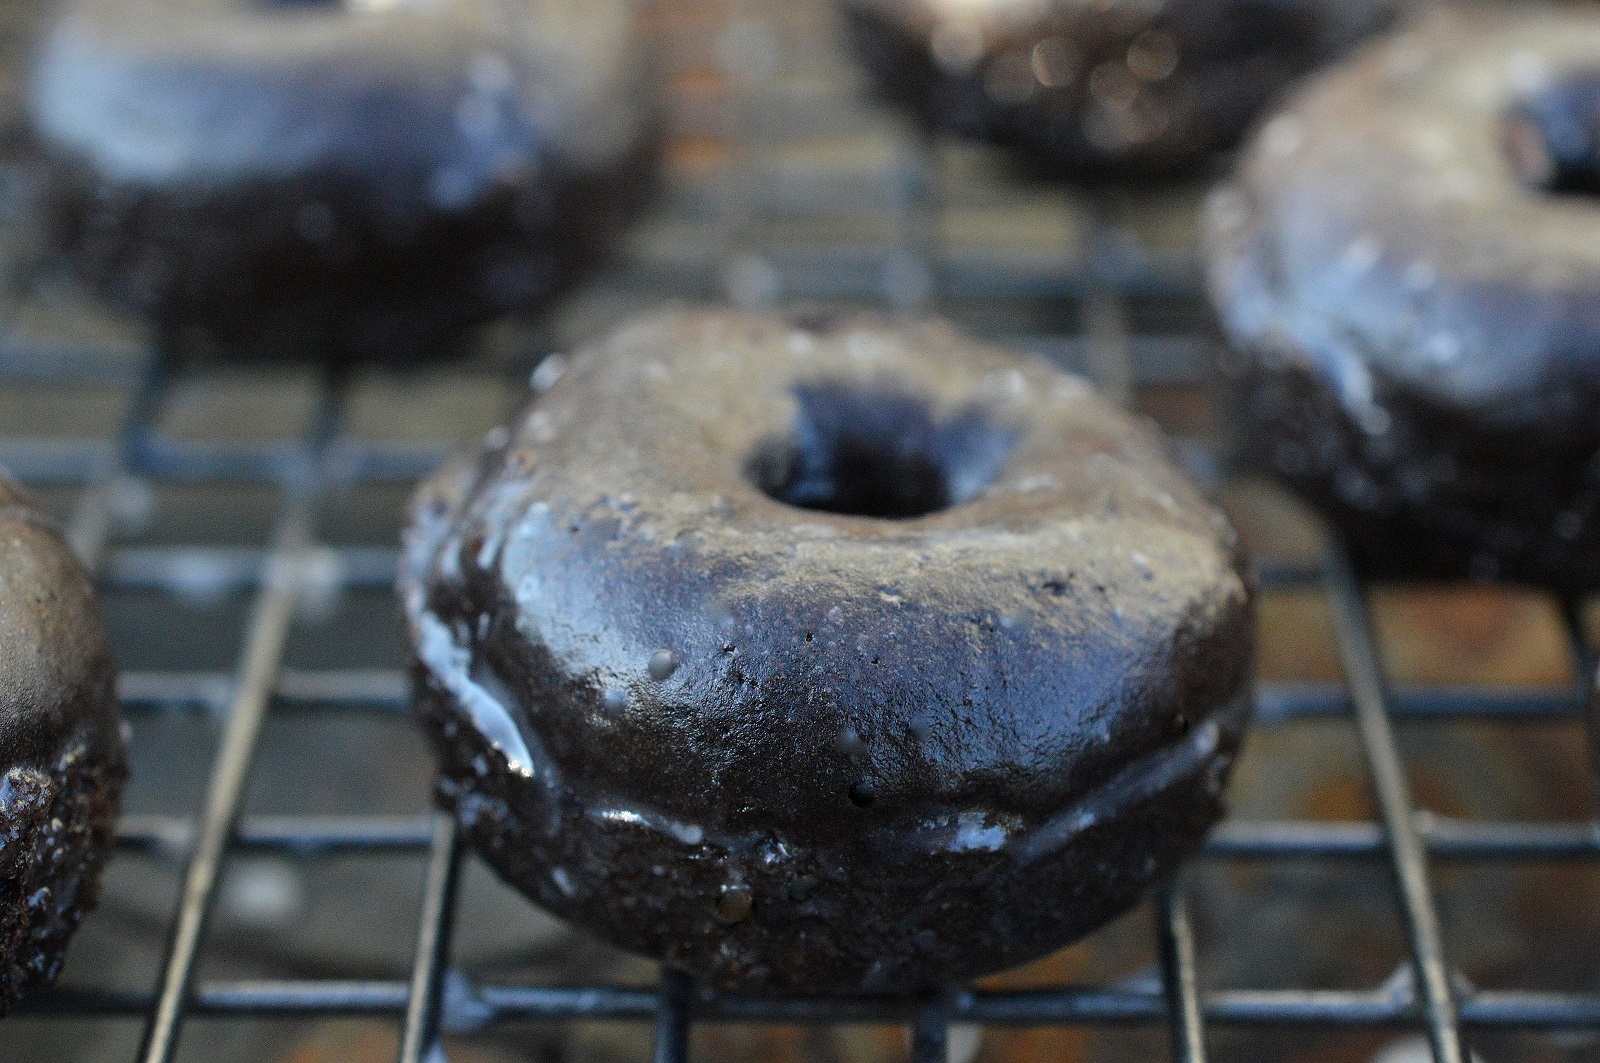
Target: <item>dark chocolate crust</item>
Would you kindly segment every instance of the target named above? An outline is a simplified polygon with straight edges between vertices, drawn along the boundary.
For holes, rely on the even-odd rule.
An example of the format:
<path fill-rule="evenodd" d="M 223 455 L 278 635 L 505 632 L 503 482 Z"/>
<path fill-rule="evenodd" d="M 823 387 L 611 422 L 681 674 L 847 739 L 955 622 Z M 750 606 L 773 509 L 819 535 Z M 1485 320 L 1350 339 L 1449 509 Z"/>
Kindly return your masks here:
<path fill-rule="evenodd" d="M 1393 19 L 1392 0 L 1173 0 L 1154 4 L 1128 0 L 1091 4 L 1070 0 L 842 0 L 853 44 L 880 93 L 936 128 L 1020 149 L 1028 160 L 1046 172 L 1076 178 L 1170 178 L 1195 173 L 1212 155 L 1237 143 L 1254 118 L 1298 78 Z"/>
<path fill-rule="evenodd" d="M 1054 950 L 1132 906 L 1194 848 L 1221 811 L 1220 794 L 1247 716 L 1253 599 L 1233 530 L 1171 463 L 1156 433 L 1099 401 L 1078 378 L 978 345 L 938 324 L 891 327 L 872 319 L 680 313 L 648 319 L 577 355 L 556 384 L 479 454 L 458 459 L 417 494 L 399 585 L 416 650 L 416 708 L 441 757 L 440 796 L 493 867 L 543 905 L 607 939 L 729 988 L 815 992 L 904 991 L 993 971 Z"/>
<path fill-rule="evenodd" d="M 4 475 L 0 475 L 0 1015 L 12 1009 L 25 991 L 52 983 L 60 969 L 69 937 L 96 900 L 100 870 L 109 854 L 126 769 L 113 666 L 102 622 L 87 579 L 56 530 Z"/>
<path fill-rule="evenodd" d="M 587 273 L 647 200 L 656 170 L 656 118 L 630 0 L 543 0 L 517 5 L 468 0 L 364 10 L 345 4 L 275 4 L 263 0 L 75 0 L 46 35 L 30 78 L 27 119 L 41 170 L 41 210 L 49 246 L 89 287 L 180 336 L 193 329 L 241 357 L 347 359 L 400 363 L 455 355 L 475 327 L 500 315 L 537 309 Z"/>
<path fill-rule="evenodd" d="M 1600 208 L 1590 196 L 1551 190 L 1581 184 L 1600 152 L 1569 134 L 1600 99 L 1600 23 L 1587 13 L 1520 6 L 1514 11 L 1441 13 L 1320 78 L 1262 128 L 1242 156 L 1236 181 L 1215 194 L 1207 222 L 1210 289 L 1236 355 L 1228 366 L 1246 450 L 1323 510 L 1348 542 L 1360 569 L 1377 576 L 1503 579 L 1571 591 L 1600 587 L 1600 357 Z"/>

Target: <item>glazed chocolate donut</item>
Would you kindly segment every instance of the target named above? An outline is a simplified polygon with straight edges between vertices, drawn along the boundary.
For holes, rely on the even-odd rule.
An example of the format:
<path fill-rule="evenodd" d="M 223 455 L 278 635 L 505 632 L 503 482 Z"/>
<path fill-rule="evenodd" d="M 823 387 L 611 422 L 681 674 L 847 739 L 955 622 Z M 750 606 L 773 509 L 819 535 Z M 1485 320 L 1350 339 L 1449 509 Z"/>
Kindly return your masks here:
<path fill-rule="evenodd" d="M 1592 119 L 1600 102 L 1600 18 L 1586 11 L 1518 7 L 1499 13 L 1442 14 L 1321 78 L 1261 129 L 1243 156 L 1235 184 L 1217 193 L 1209 214 L 1209 272 L 1214 299 L 1237 356 L 1229 367 L 1249 450 L 1327 513 L 1363 569 L 1374 575 L 1499 578 L 1572 591 L 1600 584 L 1600 263 L 1593 250 L 1600 240 L 1600 148 Z"/>
<path fill-rule="evenodd" d="M 55 981 L 70 935 L 95 903 L 101 869 L 109 853 L 126 770 L 113 666 L 102 621 L 88 581 L 57 529 L 0 473 L 0 949 L 0 1015 L 15 1006 L 21 994 Z"/>
<path fill-rule="evenodd" d="M 399 583 L 415 649 L 415 704 L 442 760 L 438 792 L 490 865 L 544 906 L 607 939 L 724 987 L 811 992 L 904 991 L 993 971 L 1054 950 L 1129 908 L 1198 844 L 1211 822 L 1248 713 L 1253 598 L 1232 528 L 1171 463 L 1157 434 L 1098 400 L 1078 378 L 983 347 L 936 324 L 902 328 L 815 313 L 796 321 L 710 313 L 668 315 L 634 325 L 575 357 L 559 381 L 480 454 L 455 462 L 417 495 Z"/>
<path fill-rule="evenodd" d="M 1174 175 L 1200 167 L 1208 156 L 1237 142 L 1253 118 L 1293 80 L 1391 20 L 1394 0 L 1108 0 L 842 0 L 856 50 L 881 93 L 934 127 L 1020 149 L 1047 172 L 1082 178 Z"/>
<path fill-rule="evenodd" d="M 644 200 L 654 172 L 655 124 L 629 0 L 74 0 L 45 36 L 29 82 L 28 116 L 44 167 L 43 209 L 50 246 L 91 288 L 173 330 L 194 329 L 246 357 L 360 358 L 394 363 L 453 354 L 476 324 L 539 304 L 583 274 Z"/>

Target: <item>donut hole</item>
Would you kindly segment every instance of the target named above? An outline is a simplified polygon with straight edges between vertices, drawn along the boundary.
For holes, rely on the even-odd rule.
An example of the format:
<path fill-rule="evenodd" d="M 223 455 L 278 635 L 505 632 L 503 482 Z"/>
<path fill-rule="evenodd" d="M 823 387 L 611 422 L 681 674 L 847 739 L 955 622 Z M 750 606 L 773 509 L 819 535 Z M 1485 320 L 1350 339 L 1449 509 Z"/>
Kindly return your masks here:
<path fill-rule="evenodd" d="M 925 400 L 902 389 L 842 382 L 822 382 L 796 385 L 797 413 L 789 431 L 760 442 L 746 463 L 746 475 L 767 497 L 797 508 L 881 519 L 912 519 L 967 503 L 997 479 L 1019 435 L 974 404 L 941 421 Z"/>
<path fill-rule="evenodd" d="M 1513 169 L 1526 184 L 1546 192 L 1559 195 L 1600 196 L 1600 71 L 1576 75 L 1551 86 L 1515 108 L 1506 126 L 1506 149 Z"/>

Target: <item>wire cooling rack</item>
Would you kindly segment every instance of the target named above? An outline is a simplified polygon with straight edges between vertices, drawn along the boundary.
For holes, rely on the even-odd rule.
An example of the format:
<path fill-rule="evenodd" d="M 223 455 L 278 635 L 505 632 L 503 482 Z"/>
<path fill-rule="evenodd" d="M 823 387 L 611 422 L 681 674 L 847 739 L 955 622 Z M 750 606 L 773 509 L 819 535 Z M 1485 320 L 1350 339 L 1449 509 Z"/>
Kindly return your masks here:
<path fill-rule="evenodd" d="M 296 663 L 293 647 L 303 616 L 356 593 L 382 599 L 394 578 L 394 540 L 328 535 L 328 513 L 362 490 L 400 491 L 434 465 L 459 433 L 453 425 L 424 438 L 369 431 L 362 405 L 387 387 L 389 423 L 428 412 L 403 382 L 298 377 L 296 427 L 231 437 L 185 423 L 183 395 L 197 374 L 166 357 L 177 340 L 83 325 L 95 312 L 21 268 L 0 336 L 0 461 L 55 501 L 74 546 L 94 571 L 124 637 L 157 647 L 123 675 L 122 696 L 135 728 L 180 712 L 216 721 L 205 787 L 122 821 L 117 861 L 163 861 L 182 870 L 156 971 L 139 984 L 95 987 L 96 957 L 75 949 L 62 985 L 27 1002 L 25 1022 L 53 1022 L 62 1051 L 90 1019 L 139 1023 L 138 1060 L 178 1059 L 179 1036 L 198 1021 L 369 1016 L 396 1024 L 402 1063 L 443 1060 L 444 1033 L 598 1020 L 654 1024 L 654 1060 L 684 1061 L 696 1025 L 903 1023 L 917 1063 L 947 1060 L 961 1025 L 1062 1030 L 1101 1026 L 1163 1028 L 1175 1061 L 1218 1059 L 1213 1043 L 1231 1029 L 1412 1031 L 1440 1063 L 1468 1060 L 1464 1039 L 1483 1031 L 1535 1031 L 1586 1059 L 1600 1025 L 1600 992 L 1473 988 L 1452 964 L 1434 870 L 1439 864 L 1600 861 L 1595 824 L 1450 818 L 1419 810 L 1395 723 L 1574 721 L 1582 686 L 1528 688 L 1387 684 L 1368 597 L 1335 550 L 1303 561 L 1261 561 L 1264 593 L 1320 592 L 1332 617 L 1343 683 L 1265 682 L 1259 692 L 1260 728 L 1320 720 L 1352 721 L 1377 815 L 1369 819 L 1276 818 L 1226 822 L 1212 835 L 1198 864 L 1323 866 L 1365 861 L 1390 871 L 1386 901 L 1403 931 L 1404 955 L 1392 978 L 1368 988 L 1232 988 L 1208 983 L 1185 877 L 1154 901 L 1155 977 L 1018 989 L 954 987 L 925 999 L 767 999 L 711 993 L 665 972 L 654 986 L 607 981 L 565 985 L 474 978 L 452 962 L 461 880 L 470 859 L 451 820 L 438 814 L 260 814 L 247 811 L 252 772 L 269 720 L 382 720 L 408 711 L 398 642 L 378 660 L 344 658 L 337 618 L 315 664 Z M 618 265 L 549 324 L 514 334 L 499 354 L 443 374 L 444 383 L 506 383 L 509 402 L 538 356 L 637 307 L 672 299 L 724 299 L 750 306 L 839 298 L 911 313 L 934 311 L 1087 372 L 1112 395 L 1202 387 L 1216 348 L 1199 295 L 1191 229 L 1194 193 L 1076 195 L 1009 176 L 990 154 L 924 139 L 863 99 L 826 9 L 812 1 L 765 6 L 747 0 L 686 0 L 653 16 L 674 99 L 669 191 Z M 212 978 L 203 965 L 229 862 L 264 854 L 299 865 L 338 858 L 422 864 L 420 903 L 389 915 L 412 941 L 409 978 Z M 193 623 L 159 621 L 164 606 L 198 598 L 232 607 L 240 618 L 230 654 L 219 657 Z M 145 542 L 124 531 L 163 492 L 177 493 L 178 531 Z M 1559 603 L 1575 677 L 1591 672 L 1580 602 Z M 208 539 L 207 510 L 244 491 L 244 535 Z M 1227 464 L 1201 436 L 1181 441 L 1198 475 L 1220 482 Z M 67 396 L 83 424 L 41 423 L 17 411 Z M 7 191 L 12 249 L 24 245 L 26 189 L 13 180 Z"/>

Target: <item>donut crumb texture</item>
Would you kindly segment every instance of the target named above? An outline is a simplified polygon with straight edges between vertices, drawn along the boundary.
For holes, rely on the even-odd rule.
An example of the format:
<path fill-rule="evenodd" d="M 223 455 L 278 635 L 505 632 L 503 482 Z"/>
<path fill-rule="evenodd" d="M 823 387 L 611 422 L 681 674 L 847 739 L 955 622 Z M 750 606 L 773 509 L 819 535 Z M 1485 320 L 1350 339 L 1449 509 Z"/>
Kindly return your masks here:
<path fill-rule="evenodd" d="M 95 905 L 99 890 L 99 873 L 113 846 L 113 828 L 127 770 L 120 756 L 96 754 L 86 733 L 80 733 L 49 768 L 13 767 L 0 778 L 0 1015 L 11 1010 L 26 991 L 51 984 L 61 970 L 69 937 Z"/>

